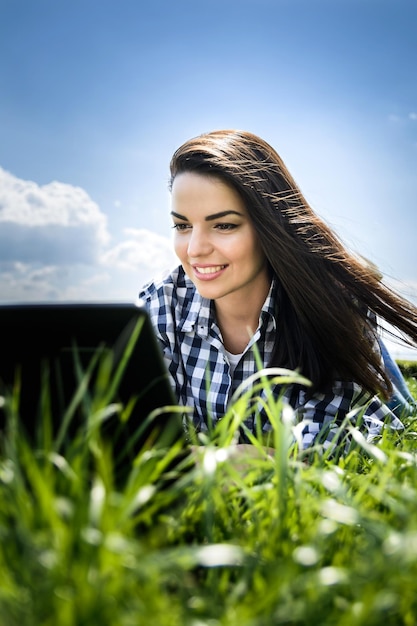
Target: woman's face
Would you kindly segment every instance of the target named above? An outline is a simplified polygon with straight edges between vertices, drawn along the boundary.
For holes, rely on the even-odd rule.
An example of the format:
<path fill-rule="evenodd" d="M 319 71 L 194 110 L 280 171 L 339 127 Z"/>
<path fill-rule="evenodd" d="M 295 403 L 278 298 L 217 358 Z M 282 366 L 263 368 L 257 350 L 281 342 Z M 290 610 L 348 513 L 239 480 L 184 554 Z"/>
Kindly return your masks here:
<path fill-rule="evenodd" d="M 172 215 L 175 231 L 174 243 L 175 251 L 181 262 L 185 271 L 203 297 L 215 300 L 238 294 L 247 297 L 259 289 L 264 290 L 269 281 L 266 258 L 262 250 L 256 233 L 243 202 L 238 193 L 234 189 L 217 178 L 185 171 L 175 177 L 172 187 Z"/>

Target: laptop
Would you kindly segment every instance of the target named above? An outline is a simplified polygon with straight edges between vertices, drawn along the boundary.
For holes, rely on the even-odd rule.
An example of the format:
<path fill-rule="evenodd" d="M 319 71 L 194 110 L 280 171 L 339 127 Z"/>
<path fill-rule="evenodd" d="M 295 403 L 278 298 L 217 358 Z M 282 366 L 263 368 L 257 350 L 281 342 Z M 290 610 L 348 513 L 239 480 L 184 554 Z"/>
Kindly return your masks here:
<path fill-rule="evenodd" d="M 118 468 L 125 474 L 138 454 L 148 449 L 168 447 L 183 439 L 182 416 L 170 385 L 162 353 L 146 310 L 140 304 L 128 303 L 33 303 L 27 304 L 0 304 L 0 431 L 5 431 L 13 425 L 35 445 L 44 446 L 45 442 L 53 440 L 54 446 L 61 450 L 83 432 L 88 435 L 88 429 L 100 427 L 100 437 L 111 443 Z"/>

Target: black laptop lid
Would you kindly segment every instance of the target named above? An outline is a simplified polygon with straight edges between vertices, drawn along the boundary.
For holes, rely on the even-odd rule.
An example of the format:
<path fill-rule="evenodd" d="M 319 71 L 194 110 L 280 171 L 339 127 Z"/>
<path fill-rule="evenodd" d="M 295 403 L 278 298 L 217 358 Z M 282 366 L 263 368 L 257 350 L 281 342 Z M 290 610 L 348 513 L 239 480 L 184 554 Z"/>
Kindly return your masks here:
<path fill-rule="evenodd" d="M 18 425 L 34 441 L 38 436 L 46 413 L 50 418 L 54 435 L 63 441 L 72 436 L 93 413 L 98 414 L 108 406 L 123 407 L 104 421 L 103 431 L 118 450 L 128 450 L 130 460 L 146 446 L 165 446 L 182 437 L 182 426 L 180 413 L 171 408 L 176 404 L 157 340 L 145 309 L 134 304 L 112 303 L 50 303 L 46 304 L 0 304 L 0 393 L 6 400 L 0 411 L 0 428 L 4 429 L 9 415 L 18 415 Z M 159 409 L 159 414 L 151 421 L 148 416 Z"/>

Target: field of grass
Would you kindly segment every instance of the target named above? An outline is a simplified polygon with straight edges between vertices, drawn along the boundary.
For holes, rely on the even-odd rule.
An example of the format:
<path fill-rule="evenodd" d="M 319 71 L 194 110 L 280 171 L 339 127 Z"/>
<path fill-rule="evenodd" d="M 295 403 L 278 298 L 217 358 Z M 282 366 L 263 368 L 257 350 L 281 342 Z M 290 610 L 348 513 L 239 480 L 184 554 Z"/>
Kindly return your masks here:
<path fill-rule="evenodd" d="M 370 445 L 354 427 L 350 431 L 350 443 L 344 455 L 331 457 L 315 452 L 306 464 L 293 441 L 294 427 L 289 419 L 280 420 L 279 406 L 272 407 L 274 457 L 268 456 L 259 445 L 259 455 L 246 458 L 244 469 L 231 453 L 235 433 L 244 412 L 239 402 L 214 432 L 203 441 L 205 448 L 195 457 L 173 463 L 177 449 L 145 451 L 136 461 L 125 484 L 116 488 L 112 471 L 112 450 L 102 444 L 97 429 L 91 429 L 82 447 L 76 441 L 58 449 L 53 442 L 37 450 L 12 426 L 3 441 L 0 465 L 0 626 L 269 626 L 277 624 L 333 626 L 413 626 L 417 621 L 417 423 L 408 418 L 404 432 L 385 431 L 381 439 Z M 411 389 L 417 396 L 417 380 L 409 378 Z"/>

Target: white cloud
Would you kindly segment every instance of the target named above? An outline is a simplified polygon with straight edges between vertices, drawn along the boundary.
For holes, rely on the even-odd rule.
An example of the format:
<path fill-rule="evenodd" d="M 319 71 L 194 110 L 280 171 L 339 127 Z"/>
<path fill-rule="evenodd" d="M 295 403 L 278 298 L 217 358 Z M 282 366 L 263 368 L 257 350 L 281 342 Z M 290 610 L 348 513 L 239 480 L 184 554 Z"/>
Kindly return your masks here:
<path fill-rule="evenodd" d="M 83 189 L 59 182 L 53 182 L 44 186 L 40 186 L 34 182 L 20 179 L 0 168 L 0 262 L 48 263 L 50 265 L 60 265 L 93 262 L 102 248 L 109 240 L 106 217 L 100 210 L 98 206 Z"/>
<path fill-rule="evenodd" d="M 1 299 L 4 301 L 17 301 L 54 300 L 59 299 L 61 290 L 64 290 L 68 273 L 66 268 L 37 264 L 30 264 L 19 262 L 0 265 L 0 287 Z"/>
<path fill-rule="evenodd" d="M 171 243 L 167 238 L 147 230 L 126 229 L 124 233 L 125 239 L 111 244 L 107 226 L 107 217 L 83 189 L 58 182 L 40 186 L 33 182 L 20 179 L 0 168 L 0 300 L 6 301 L 89 300 L 134 300 L 141 286 L 174 263 L 174 256 Z"/>
<path fill-rule="evenodd" d="M 67 226 L 74 226 L 87 223 L 93 223 L 99 226 L 100 233 L 103 238 L 108 238 L 105 228 L 106 221 L 97 204 L 93 202 L 86 192 L 81 188 L 55 181 L 40 187 L 36 182 L 21 180 L 0 167 L 0 222 L 10 221 L 30 226 L 38 226 L 53 224 Z"/>
<path fill-rule="evenodd" d="M 401 117 L 395 114 L 391 114 L 388 116 L 388 120 L 393 123 L 397 123 L 401 121 Z"/>
<path fill-rule="evenodd" d="M 104 253 L 101 260 L 104 265 L 137 272 L 139 268 L 149 270 L 157 274 L 169 267 L 175 262 L 175 256 L 172 250 L 172 243 L 165 237 L 145 229 L 137 229 L 129 228 L 124 231 L 126 239 Z"/>
<path fill-rule="evenodd" d="M 415 121 L 417 120 L 417 112 L 413 111 L 407 114 L 403 113 L 402 115 L 395 114 L 391 114 L 388 116 L 388 120 L 393 123 L 406 123 L 408 120 Z"/>

